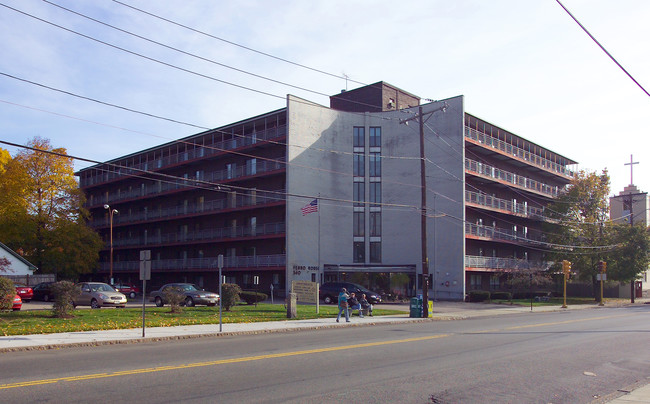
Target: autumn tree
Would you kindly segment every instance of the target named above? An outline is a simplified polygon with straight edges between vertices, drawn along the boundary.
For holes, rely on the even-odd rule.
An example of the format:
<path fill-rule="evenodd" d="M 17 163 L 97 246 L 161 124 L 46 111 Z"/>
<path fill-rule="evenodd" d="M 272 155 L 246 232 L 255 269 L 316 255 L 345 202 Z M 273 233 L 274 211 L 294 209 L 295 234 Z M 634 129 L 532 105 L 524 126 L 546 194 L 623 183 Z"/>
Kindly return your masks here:
<path fill-rule="evenodd" d="M 632 226 L 625 224 L 611 224 L 608 230 L 609 243 L 615 246 L 607 256 L 607 275 L 609 280 L 616 280 L 627 283 L 636 280 L 638 276 L 647 269 L 650 262 L 650 230 L 643 224 Z"/>
<path fill-rule="evenodd" d="M 559 262 L 565 259 L 572 262 L 572 270 L 577 272 L 578 278 L 584 281 L 591 281 L 594 292 L 596 288 L 596 275 L 598 271 L 598 261 L 605 260 L 610 239 L 607 235 L 608 213 L 609 215 L 608 196 L 610 191 L 608 170 L 604 170 L 600 173 L 581 171 L 576 174 L 567 191 L 560 195 L 545 211 L 548 217 L 552 219 L 554 223 L 548 223 L 547 235 L 548 241 L 556 245 L 554 252 L 550 254 L 552 259 Z"/>
<path fill-rule="evenodd" d="M 87 227 L 84 220 L 88 213 L 83 207 L 84 197 L 77 184 L 74 174 L 73 161 L 67 156 L 65 148 L 53 148 L 48 140 L 37 137 L 28 143 L 28 147 L 21 151 L 12 159 L 5 153 L 0 153 L 0 191 L 6 191 L 1 196 L 0 238 L 12 249 L 22 252 L 25 258 L 34 264 L 44 273 L 57 273 L 67 278 L 74 278 L 80 273 L 88 272 L 95 266 L 102 243 L 100 237 L 93 231 Z"/>

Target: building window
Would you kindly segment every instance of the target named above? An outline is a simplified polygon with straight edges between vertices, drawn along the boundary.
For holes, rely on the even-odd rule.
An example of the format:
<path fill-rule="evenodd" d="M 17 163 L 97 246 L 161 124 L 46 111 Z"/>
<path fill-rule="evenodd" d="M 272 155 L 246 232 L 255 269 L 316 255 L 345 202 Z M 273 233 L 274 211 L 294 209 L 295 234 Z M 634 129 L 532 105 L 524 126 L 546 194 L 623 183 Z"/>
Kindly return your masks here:
<path fill-rule="evenodd" d="M 481 279 L 481 275 L 472 274 L 471 276 L 470 274 L 470 287 L 473 289 L 481 289 L 482 284 Z"/>
<path fill-rule="evenodd" d="M 235 177 L 236 165 L 236 163 L 230 163 L 226 164 L 226 177 L 227 179 L 231 179 Z"/>
<path fill-rule="evenodd" d="M 381 127 L 370 127 L 370 131 L 369 136 L 370 147 L 381 147 Z"/>
<path fill-rule="evenodd" d="M 353 132 L 354 130 L 353 143 L 353 147 L 365 147 L 365 128 L 363 127 L 354 127 Z"/>
<path fill-rule="evenodd" d="M 354 153 L 354 158 L 353 162 L 354 166 L 353 169 L 353 175 L 356 176 L 361 177 L 365 176 L 365 158 L 364 154 L 360 153 Z"/>
<path fill-rule="evenodd" d="M 381 158 L 380 153 L 370 153 L 369 158 L 369 171 L 370 171 L 369 175 L 372 177 L 380 177 L 381 175 Z"/>
<path fill-rule="evenodd" d="M 375 206 L 379 206 L 381 202 L 381 183 L 379 182 L 374 182 L 370 183 L 370 192 L 369 199 L 370 197 L 370 202 L 375 204 Z"/>
<path fill-rule="evenodd" d="M 253 159 L 247 160 L 246 163 L 246 175 L 255 175 L 256 173 L 256 161 L 257 161 L 254 157 Z"/>
<path fill-rule="evenodd" d="M 365 200 L 365 183 L 363 182 L 354 182 L 353 185 L 353 196 L 354 206 L 364 206 Z"/>
<path fill-rule="evenodd" d="M 370 262 L 373 263 L 380 263 L 381 261 L 381 242 L 370 242 Z"/>
<path fill-rule="evenodd" d="M 499 289 L 500 285 L 500 279 L 498 275 L 491 275 L 490 278 L 490 289 L 495 290 L 495 289 Z"/>
<path fill-rule="evenodd" d="M 354 212 L 353 217 L 354 221 L 353 226 L 353 235 L 359 237 L 363 237 L 365 234 L 365 213 L 363 212 Z"/>
<path fill-rule="evenodd" d="M 381 236 L 381 212 L 370 212 L 369 217 L 370 236 Z"/>
<path fill-rule="evenodd" d="M 365 261 L 365 243 L 363 242 L 354 242 L 353 245 L 353 262 L 358 263 L 364 263 Z"/>

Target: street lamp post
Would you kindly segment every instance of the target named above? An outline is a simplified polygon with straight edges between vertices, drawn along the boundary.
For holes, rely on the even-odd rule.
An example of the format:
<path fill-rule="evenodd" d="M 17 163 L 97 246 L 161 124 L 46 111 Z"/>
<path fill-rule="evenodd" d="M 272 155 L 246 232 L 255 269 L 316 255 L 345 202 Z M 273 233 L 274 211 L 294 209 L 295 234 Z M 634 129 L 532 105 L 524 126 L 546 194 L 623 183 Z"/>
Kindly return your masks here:
<path fill-rule="evenodd" d="M 112 285 L 113 283 L 113 218 L 114 214 L 119 213 L 117 209 L 113 209 L 107 203 L 103 207 L 109 211 L 110 233 L 110 253 L 109 280 Z"/>

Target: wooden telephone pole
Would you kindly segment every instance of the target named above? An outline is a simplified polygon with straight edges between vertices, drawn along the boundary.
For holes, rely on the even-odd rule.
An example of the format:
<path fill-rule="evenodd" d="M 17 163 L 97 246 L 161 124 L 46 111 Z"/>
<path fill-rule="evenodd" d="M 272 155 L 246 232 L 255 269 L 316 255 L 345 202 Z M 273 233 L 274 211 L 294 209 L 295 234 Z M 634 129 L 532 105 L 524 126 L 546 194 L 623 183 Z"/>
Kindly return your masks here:
<path fill-rule="evenodd" d="M 427 251 L 427 224 L 426 171 L 425 159 L 424 138 L 424 125 L 436 111 L 446 111 L 448 104 L 443 102 L 441 106 L 430 111 L 424 112 L 422 106 L 419 106 L 418 113 L 414 116 L 404 120 L 400 120 L 400 124 L 408 124 L 409 121 L 417 120 L 419 124 L 420 150 L 420 164 L 421 186 L 421 245 L 422 275 L 423 317 L 428 319 L 429 315 L 428 304 L 429 274 L 429 261 Z"/>

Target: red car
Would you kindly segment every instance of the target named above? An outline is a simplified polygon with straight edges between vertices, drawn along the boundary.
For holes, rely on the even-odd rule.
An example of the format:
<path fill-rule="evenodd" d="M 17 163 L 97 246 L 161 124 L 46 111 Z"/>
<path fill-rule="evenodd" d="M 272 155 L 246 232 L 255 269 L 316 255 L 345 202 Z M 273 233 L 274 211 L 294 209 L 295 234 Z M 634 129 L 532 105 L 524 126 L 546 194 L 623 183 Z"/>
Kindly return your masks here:
<path fill-rule="evenodd" d="M 21 297 L 22 301 L 27 302 L 29 302 L 33 297 L 33 289 L 30 287 L 25 285 L 19 284 L 15 285 L 16 289 L 16 293 Z"/>
<path fill-rule="evenodd" d="M 22 300 L 20 296 L 16 294 L 13 300 L 13 304 L 12 308 L 14 311 L 18 311 L 21 309 L 22 305 Z"/>
<path fill-rule="evenodd" d="M 128 297 L 132 299 L 136 297 L 136 295 L 140 293 L 141 292 L 139 287 L 135 285 L 130 284 L 119 284 L 117 285 L 112 285 L 117 291 L 122 293 Z"/>

